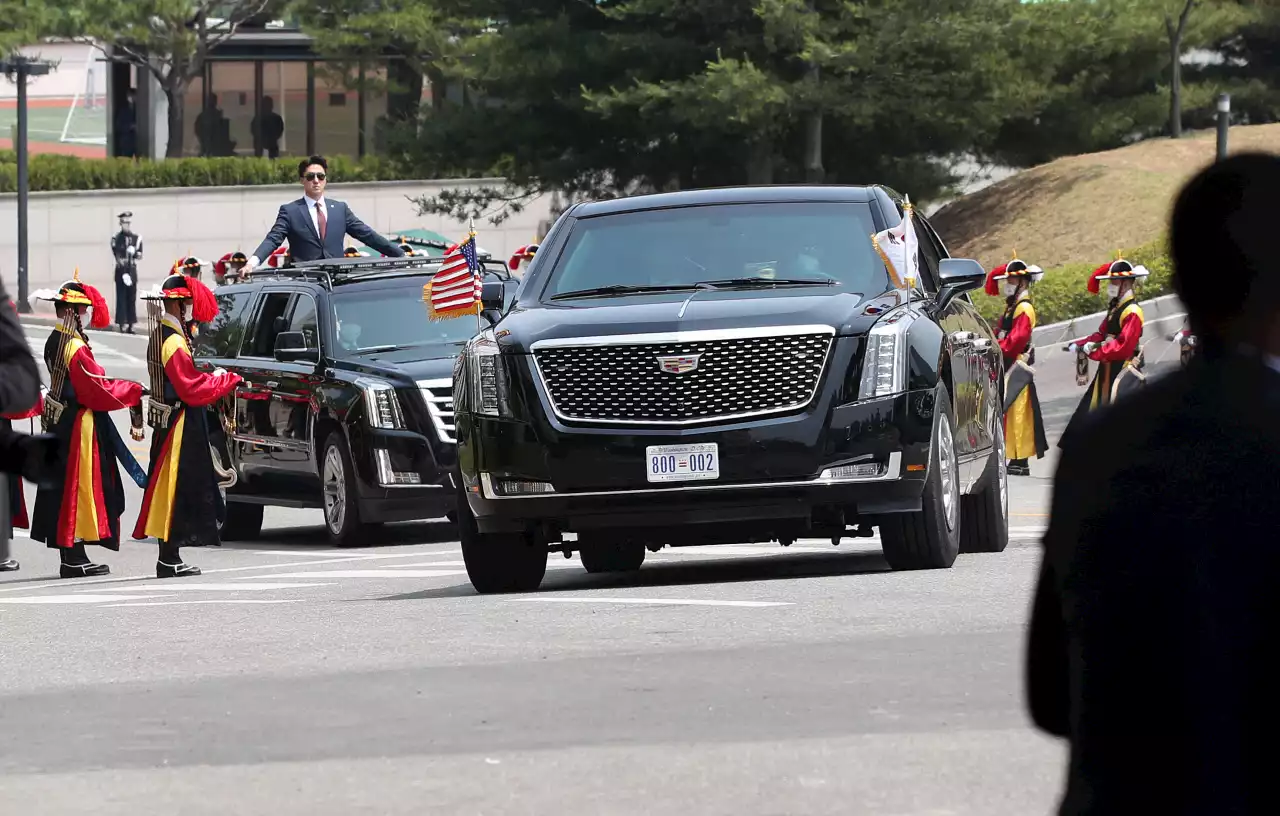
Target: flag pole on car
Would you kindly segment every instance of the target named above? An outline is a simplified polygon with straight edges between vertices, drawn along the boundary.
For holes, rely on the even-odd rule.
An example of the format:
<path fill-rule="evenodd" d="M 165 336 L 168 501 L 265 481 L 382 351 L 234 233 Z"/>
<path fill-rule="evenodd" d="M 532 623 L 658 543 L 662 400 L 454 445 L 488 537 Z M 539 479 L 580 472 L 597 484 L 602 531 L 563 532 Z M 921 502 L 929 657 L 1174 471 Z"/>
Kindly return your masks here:
<path fill-rule="evenodd" d="M 478 330 L 482 329 L 480 315 L 482 276 L 482 267 L 479 260 L 473 221 L 470 221 L 468 236 L 459 243 L 447 249 L 440 268 L 423 290 L 423 299 L 428 306 L 430 320 L 449 319 L 470 314 L 476 314 Z"/>

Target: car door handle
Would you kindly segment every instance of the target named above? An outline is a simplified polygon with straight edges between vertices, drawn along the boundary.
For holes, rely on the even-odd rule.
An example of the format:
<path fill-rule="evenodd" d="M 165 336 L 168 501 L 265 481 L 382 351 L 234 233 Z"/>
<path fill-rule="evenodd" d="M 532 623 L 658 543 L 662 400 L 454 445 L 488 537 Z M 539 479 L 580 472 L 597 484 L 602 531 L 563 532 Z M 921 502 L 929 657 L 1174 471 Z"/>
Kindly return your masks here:
<path fill-rule="evenodd" d="M 265 383 L 266 387 L 270 389 L 274 389 L 278 387 L 279 383 L 275 381 L 269 381 Z"/>
<path fill-rule="evenodd" d="M 967 343 L 973 341 L 975 337 L 974 332 L 964 331 L 959 331 L 952 334 L 953 341 L 960 343 Z"/>
<path fill-rule="evenodd" d="M 989 349 L 991 345 L 991 341 L 986 338 L 981 338 L 973 341 L 973 345 L 976 350 L 983 351 Z"/>

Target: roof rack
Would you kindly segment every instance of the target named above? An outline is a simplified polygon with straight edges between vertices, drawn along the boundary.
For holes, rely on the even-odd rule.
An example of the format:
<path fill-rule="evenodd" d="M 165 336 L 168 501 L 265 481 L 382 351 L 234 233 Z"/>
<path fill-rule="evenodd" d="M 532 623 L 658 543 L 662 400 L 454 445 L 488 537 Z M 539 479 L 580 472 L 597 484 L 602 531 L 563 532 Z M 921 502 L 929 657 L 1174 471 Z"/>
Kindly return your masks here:
<path fill-rule="evenodd" d="M 426 273 L 433 274 L 443 266 L 443 259 L 420 256 L 412 256 L 400 258 L 339 258 L 300 262 L 287 266 L 251 273 L 250 280 L 260 280 L 266 278 L 300 279 L 314 281 L 329 289 L 338 284 L 374 278 Z M 507 279 L 511 276 L 504 263 L 482 258 L 482 264 L 486 272 Z"/>

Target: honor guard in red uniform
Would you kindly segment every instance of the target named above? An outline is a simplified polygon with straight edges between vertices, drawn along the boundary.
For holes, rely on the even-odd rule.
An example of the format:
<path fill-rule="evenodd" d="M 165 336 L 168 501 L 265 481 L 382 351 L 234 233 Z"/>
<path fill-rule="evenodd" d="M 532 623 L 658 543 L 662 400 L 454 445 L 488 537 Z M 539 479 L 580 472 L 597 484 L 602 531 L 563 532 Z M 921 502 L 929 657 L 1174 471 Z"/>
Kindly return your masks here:
<path fill-rule="evenodd" d="M 530 262 L 535 256 L 539 246 L 536 242 L 517 249 L 510 258 L 508 265 L 511 271 L 516 271 L 522 262 Z"/>
<path fill-rule="evenodd" d="M 61 440 L 59 465 L 66 477 L 58 484 L 38 488 L 31 523 L 31 538 L 59 551 L 61 558 L 60 576 L 64 578 L 107 575 L 110 567 L 90 561 L 84 546 L 92 543 L 118 552 L 120 544 L 120 518 L 125 508 L 124 488 L 116 461 L 124 465 L 136 482 L 143 476 L 109 414 L 114 410 L 131 410 L 135 437 L 140 439 L 142 423 L 140 404 L 145 390 L 140 383 L 110 379 L 95 358 L 83 326 L 84 314 L 91 310 L 90 325 L 96 329 L 109 325 L 110 317 L 105 299 L 97 289 L 79 281 L 78 273 L 55 293 L 37 293 L 35 297 L 53 302 L 60 321 L 45 344 L 44 357 L 51 380 L 43 403 L 42 422 L 45 431 Z"/>
<path fill-rule="evenodd" d="M 1069 436 L 1073 424 L 1088 412 L 1111 403 L 1129 389 L 1144 384 L 1140 344 L 1145 320 L 1134 290 L 1135 284 L 1150 274 L 1145 267 L 1119 259 L 1095 269 L 1088 283 L 1088 290 L 1097 295 L 1102 283 L 1106 282 L 1110 305 L 1097 332 L 1069 343 L 1066 350 L 1076 352 L 1078 362 L 1077 375 L 1079 381 L 1087 380 L 1088 361 L 1098 362 L 1097 371 L 1060 441 L 1059 446 Z"/>
<path fill-rule="evenodd" d="M 189 276 L 172 275 L 163 282 L 160 291 L 143 297 L 148 303 L 152 332 L 147 358 L 152 383 L 146 416 L 153 432 L 150 467 L 141 511 L 134 530 L 134 538 L 156 537 L 160 545 L 157 572 L 158 578 L 198 575 L 200 569 L 181 561 L 180 547 L 220 545 L 218 526 L 225 516 L 225 502 L 219 490 L 218 474 L 210 441 L 210 405 L 223 407 L 242 378 L 222 370 L 204 374 L 195 367 L 188 328 L 191 322 L 210 322 L 217 314 L 216 299 L 208 288 Z"/>
<path fill-rule="evenodd" d="M 1041 410 L 1034 382 L 1035 349 L 1032 340 L 1037 321 L 1029 289 L 1045 275 L 1041 268 L 1016 259 L 989 272 L 985 291 L 989 295 L 1006 297 L 1006 307 L 998 328 L 998 341 L 1003 354 L 1006 382 L 1004 402 L 1004 421 L 1005 455 L 1009 461 L 1008 470 L 1009 475 L 1030 475 L 1029 457 L 1042 458 L 1048 447 Z"/>
<path fill-rule="evenodd" d="M 215 285 L 234 284 L 248 277 L 243 273 L 248 259 L 243 252 L 237 251 L 233 253 L 228 253 L 223 256 L 213 266 Z"/>

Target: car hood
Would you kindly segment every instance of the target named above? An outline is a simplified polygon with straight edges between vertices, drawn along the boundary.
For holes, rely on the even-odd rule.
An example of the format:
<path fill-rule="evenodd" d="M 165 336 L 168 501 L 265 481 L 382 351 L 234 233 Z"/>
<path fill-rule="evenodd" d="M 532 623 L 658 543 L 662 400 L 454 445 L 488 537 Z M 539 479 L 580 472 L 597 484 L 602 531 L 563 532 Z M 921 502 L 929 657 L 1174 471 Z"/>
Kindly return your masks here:
<path fill-rule="evenodd" d="M 432 379 L 451 379 L 454 362 L 463 349 L 464 343 L 436 345 L 369 354 L 363 357 L 344 359 L 336 362 L 339 368 L 356 374 L 384 379 L 393 379 L 418 381 Z"/>
<path fill-rule="evenodd" d="M 497 326 L 498 339 L 504 350 L 526 354 L 534 343 L 543 340 L 584 337 L 806 325 L 830 326 L 839 335 L 865 334 L 881 313 L 897 303 L 896 294 L 890 293 L 867 299 L 861 294 L 823 288 L 798 287 L 794 289 L 697 291 L 691 300 L 689 292 L 582 299 L 514 309 Z"/>

